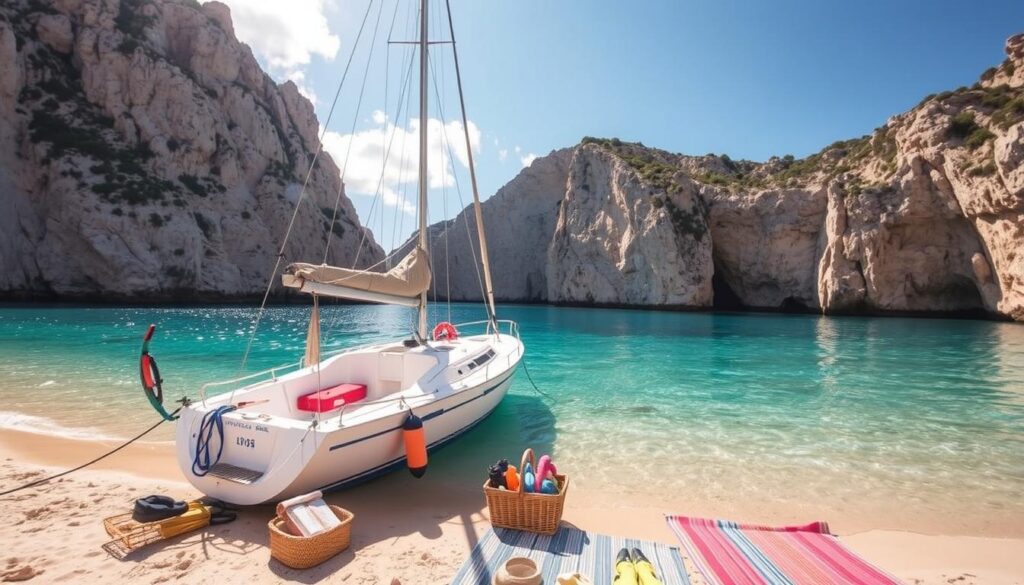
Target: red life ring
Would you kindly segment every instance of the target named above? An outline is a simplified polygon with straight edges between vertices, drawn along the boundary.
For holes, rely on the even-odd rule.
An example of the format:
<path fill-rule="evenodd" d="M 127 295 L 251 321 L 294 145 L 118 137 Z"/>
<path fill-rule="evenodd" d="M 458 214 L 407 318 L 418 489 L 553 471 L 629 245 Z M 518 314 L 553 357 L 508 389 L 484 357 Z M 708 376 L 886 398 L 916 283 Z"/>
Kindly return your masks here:
<path fill-rule="evenodd" d="M 155 360 L 149 353 L 143 353 L 140 357 L 140 374 L 143 387 L 148 394 L 152 394 L 157 401 L 162 403 L 163 398 L 162 393 L 162 380 Z"/>
<path fill-rule="evenodd" d="M 448 322 L 442 322 L 437 324 L 433 330 L 432 335 L 434 341 L 447 340 L 451 341 L 458 339 L 458 332 L 452 324 Z"/>

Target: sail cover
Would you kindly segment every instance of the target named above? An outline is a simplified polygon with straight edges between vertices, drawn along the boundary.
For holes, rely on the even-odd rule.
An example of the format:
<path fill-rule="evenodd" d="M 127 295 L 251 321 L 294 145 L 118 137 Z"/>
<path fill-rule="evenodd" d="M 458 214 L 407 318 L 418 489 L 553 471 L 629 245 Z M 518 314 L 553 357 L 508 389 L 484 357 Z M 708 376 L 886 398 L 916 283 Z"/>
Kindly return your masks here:
<path fill-rule="evenodd" d="M 416 297 L 428 289 L 431 281 L 431 273 L 427 254 L 417 246 L 397 265 L 386 273 L 349 269 L 325 265 L 316 265 L 304 263 L 292 263 L 286 269 L 286 285 L 289 280 L 288 275 L 307 281 L 361 291 L 365 291 L 406 298 Z"/>
<path fill-rule="evenodd" d="M 304 359 L 304 366 L 310 366 L 320 362 L 320 322 L 318 296 L 313 296 L 313 303 L 307 335 Z"/>

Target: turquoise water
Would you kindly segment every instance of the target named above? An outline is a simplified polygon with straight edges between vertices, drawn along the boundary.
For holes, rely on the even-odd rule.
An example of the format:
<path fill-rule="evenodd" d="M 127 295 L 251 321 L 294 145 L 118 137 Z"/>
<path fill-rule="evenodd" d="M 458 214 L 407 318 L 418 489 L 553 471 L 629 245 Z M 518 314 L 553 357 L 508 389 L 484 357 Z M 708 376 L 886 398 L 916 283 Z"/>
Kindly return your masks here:
<path fill-rule="evenodd" d="M 538 397 L 521 370 L 507 399 L 472 435 L 434 458 L 442 472 L 473 480 L 490 459 L 513 456 L 525 444 L 553 454 L 562 471 L 570 471 L 581 502 L 637 500 L 672 511 L 787 520 L 848 518 L 848 527 L 882 526 L 977 533 L 1019 534 L 1024 527 L 1024 325 L 980 321 L 825 317 L 786 315 L 682 313 L 506 306 L 499 315 L 519 321 L 530 375 L 553 399 Z M 152 352 L 158 357 L 168 396 L 195 395 L 200 384 L 237 375 L 254 309 L 250 308 L 0 308 L 0 425 L 73 434 L 127 435 L 154 420 L 138 386 L 136 364 L 139 340 L 148 322 L 159 325 Z M 331 306 L 323 310 L 328 346 L 339 347 L 405 335 L 413 325 L 410 312 L 399 307 Z M 267 311 L 246 370 L 253 371 L 298 360 L 303 348 L 307 308 L 281 306 Z M 452 321 L 480 319 L 478 305 L 453 305 Z M 431 321 L 448 316 L 440 306 Z"/>

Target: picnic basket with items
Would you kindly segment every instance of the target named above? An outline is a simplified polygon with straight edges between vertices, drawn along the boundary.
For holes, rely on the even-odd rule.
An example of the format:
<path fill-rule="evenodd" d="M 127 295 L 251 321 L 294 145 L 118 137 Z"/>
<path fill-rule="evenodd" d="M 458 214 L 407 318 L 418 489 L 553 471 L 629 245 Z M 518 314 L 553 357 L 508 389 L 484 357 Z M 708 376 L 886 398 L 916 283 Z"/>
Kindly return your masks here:
<path fill-rule="evenodd" d="M 568 475 L 560 474 L 549 456 L 545 455 L 536 461 L 532 449 L 527 448 L 524 452 L 518 469 L 503 458 L 491 467 L 488 480 L 484 483 L 483 488 L 489 511 L 492 526 L 515 529 L 544 534 L 553 534 L 557 531 L 562 516 L 566 494 L 569 486 Z"/>

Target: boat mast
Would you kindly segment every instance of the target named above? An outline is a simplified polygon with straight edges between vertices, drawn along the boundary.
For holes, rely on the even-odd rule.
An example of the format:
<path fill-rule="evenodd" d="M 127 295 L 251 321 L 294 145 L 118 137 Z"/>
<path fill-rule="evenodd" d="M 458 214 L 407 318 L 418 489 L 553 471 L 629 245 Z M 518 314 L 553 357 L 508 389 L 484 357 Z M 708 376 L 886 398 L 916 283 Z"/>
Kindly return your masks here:
<path fill-rule="evenodd" d="M 421 0 L 420 15 L 420 103 L 419 126 L 419 245 L 423 254 L 427 252 L 427 147 L 428 116 L 427 87 L 428 63 L 428 0 Z M 418 334 L 421 339 L 426 339 L 427 331 L 427 290 L 421 292 L 418 310 Z"/>

